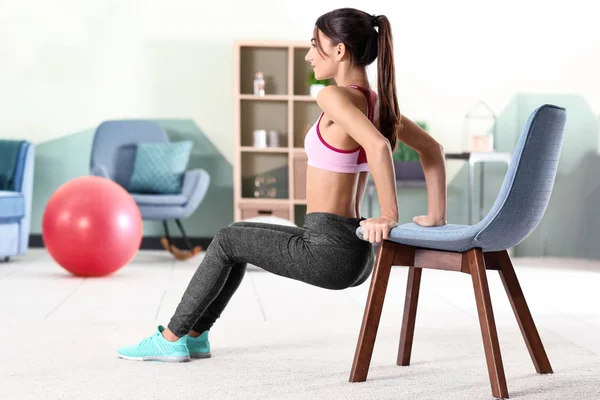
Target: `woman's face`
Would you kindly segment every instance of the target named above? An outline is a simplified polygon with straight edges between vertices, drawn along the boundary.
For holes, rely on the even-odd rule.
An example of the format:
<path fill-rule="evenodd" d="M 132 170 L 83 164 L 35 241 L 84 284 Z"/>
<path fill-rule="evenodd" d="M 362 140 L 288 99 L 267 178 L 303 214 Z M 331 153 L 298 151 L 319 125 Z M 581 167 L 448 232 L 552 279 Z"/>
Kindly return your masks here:
<path fill-rule="evenodd" d="M 335 75 L 337 64 L 334 57 L 331 56 L 335 50 L 335 47 L 331 42 L 329 38 L 323 34 L 320 30 L 316 29 L 315 31 L 321 45 L 325 54 L 319 53 L 316 42 L 316 38 L 311 38 L 311 47 L 305 57 L 305 61 L 310 63 L 314 71 L 316 79 L 330 79 Z"/>

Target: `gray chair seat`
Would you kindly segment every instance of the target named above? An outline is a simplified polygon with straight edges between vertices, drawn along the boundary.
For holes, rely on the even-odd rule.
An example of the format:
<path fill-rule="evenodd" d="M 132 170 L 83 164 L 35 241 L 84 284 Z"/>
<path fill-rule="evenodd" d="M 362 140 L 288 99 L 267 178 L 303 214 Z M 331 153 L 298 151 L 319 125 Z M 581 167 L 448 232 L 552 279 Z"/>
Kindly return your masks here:
<path fill-rule="evenodd" d="M 472 247 L 474 242 L 477 231 L 474 227 L 469 225 L 449 224 L 437 227 L 424 227 L 414 223 L 408 223 L 399 225 L 392 229 L 388 240 L 416 247 L 429 248 L 434 248 L 447 251 L 454 251 L 461 252 Z M 357 229 L 357 235 L 362 238 L 363 229 L 362 226 Z"/>
<path fill-rule="evenodd" d="M 25 213 L 25 198 L 21 192 L 4 191 L 0 191 L 0 221 L 5 222 L 15 222 L 20 220 L 24 217 Z"/>
<path fill-rule="evenodd" d="M 145 205 L 168 206 L 184 206 L 188 199 L 184 194 L 168 195 L 142 194 L 139 194 L 131 193 L 132 196 L 138 205 L 142 206 Z"/>

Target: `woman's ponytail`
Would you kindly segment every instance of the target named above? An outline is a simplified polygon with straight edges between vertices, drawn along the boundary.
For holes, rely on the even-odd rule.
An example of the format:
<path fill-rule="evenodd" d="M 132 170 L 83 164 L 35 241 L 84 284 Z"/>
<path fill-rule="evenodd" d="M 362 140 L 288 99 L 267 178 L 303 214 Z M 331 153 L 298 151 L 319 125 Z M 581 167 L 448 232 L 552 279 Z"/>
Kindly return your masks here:
<path fill-rule="evenodd" d="M 396 91 L 395 69 L 392 32 L 390 23 L 386 16 L 380 15 L 373 18 L 378 29 L 378 60 L 377 64 L 379 109 L 379 130 L 389 141 L 393 152 L 396 146 L 397 133 L 401 126 L 401 115 L 398 103 Z"/>

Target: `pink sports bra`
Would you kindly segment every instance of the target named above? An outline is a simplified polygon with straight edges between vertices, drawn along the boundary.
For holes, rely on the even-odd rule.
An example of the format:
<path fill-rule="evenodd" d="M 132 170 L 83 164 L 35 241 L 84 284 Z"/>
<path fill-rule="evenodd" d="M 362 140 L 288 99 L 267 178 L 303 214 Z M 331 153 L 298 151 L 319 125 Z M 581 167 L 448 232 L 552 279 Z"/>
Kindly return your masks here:
<path fill-rule="evenodd" d="M 366 154 L 362 146 L 352 150 L 346 150 L 338 149 L 328 144 L 321 135 L 319 126 L 324 113 L 322 112 L 319 118 L 309 130 L 305 137 L 304 146 L 308 157 L 307 164 L 311 166 L 330 171 L 337 172 L 346 173 L 369 172 Z M 368 118 L 372 123 L 374 116 L 374 108 L 376 100 L 376 93 L 358 86 L 347 86 L 359 90 L 367 97 L 368 111 Z"/>

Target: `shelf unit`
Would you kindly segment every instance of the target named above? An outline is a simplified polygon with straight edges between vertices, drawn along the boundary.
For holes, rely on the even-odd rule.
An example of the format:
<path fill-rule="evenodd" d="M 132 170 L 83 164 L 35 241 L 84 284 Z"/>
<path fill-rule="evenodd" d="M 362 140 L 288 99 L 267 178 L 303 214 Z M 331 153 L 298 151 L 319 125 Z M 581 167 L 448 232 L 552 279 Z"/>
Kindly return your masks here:
<path fill-rule="evenodd" d="M 237 41 L 234 45 L 234 132 L 235 136 L 234 151 L 234 220 L 238 221 L 260 215 L 280 216 L 302 226 L 306 209 L 305 189 L 306 183 L 306 154 L 304 150 L 304 136 L 318 118 L 321 111 L 314 98 L 309 95 L 310 89 L 306 83 L 311 66 L 303 59 L 310 48 L 310 43 L 293 41 Z M 279 131 L 279 147 L 254 147 L 253 130 Z M 276 179 L 275 190 L 265 195 L 257 194 L 256 177 L 267 178 L 273 175 Z M 265 77 L 265 96 L 253 95 L 255 73 L 261 71 Z"/>

